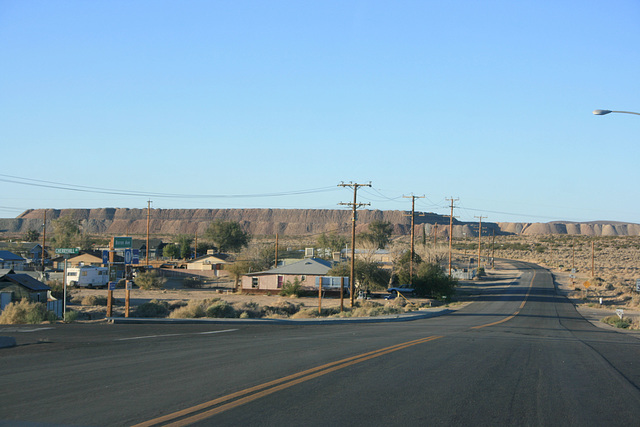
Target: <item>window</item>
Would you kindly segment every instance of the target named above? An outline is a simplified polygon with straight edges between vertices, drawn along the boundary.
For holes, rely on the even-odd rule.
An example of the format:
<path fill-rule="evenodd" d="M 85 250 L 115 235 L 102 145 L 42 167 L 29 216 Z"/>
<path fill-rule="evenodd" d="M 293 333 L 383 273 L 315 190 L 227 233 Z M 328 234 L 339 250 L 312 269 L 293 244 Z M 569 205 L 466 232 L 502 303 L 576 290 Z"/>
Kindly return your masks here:
<path fill-rule="evenodd" d="M 258 288 L 259 284 L 258 278 L 256 277 L 254 277 L 250 280 L 252 280 L 252 288 Z"/>

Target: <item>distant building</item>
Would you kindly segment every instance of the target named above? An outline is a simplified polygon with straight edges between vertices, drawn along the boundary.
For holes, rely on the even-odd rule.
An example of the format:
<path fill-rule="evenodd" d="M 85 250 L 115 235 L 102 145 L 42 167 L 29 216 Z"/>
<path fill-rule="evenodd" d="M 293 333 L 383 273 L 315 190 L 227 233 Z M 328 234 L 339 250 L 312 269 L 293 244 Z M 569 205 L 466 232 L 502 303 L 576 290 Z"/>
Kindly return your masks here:
<path fill-rule="evenodd" d="M 23 270 L 27 262 L 27 260 L 20 256 L 8 251 L 4 250 L 0 250 L 0 269 L 4 269 Z"/>
<path fill-rule="evenodd" d="M 187 262 L 186 267 L 187 270 L 210 271 L 214 271 L 218 272 L 224 268 L 224 265 L 230 264 L 229 255 L 217 253 L 213 250 L 209 250 L 206 255 L 200 256 L 194 259 Z"/>
<path fill-rule="evenodd" d="M 52 289 L 45 284 L 25 273 L 16 274 L 13 270 L 0 271 L 0 292 L 5 294 L 7 293 L 11 293 L 11 300 L 15 302 L 23 299 L 27 299 L 32 302 L 39 302 L 46 303 L 48 292 Z"/>
<path fill-rule="evenodd" d="M 290 264 L 265 271 L 246 274 L 242 278 L 242 289 L 247 291 L 251 290 L 258 291 L 280 291 L 287 282 L 293 283 L 297 278 L 302 286 L 311 289 L 315 287 L 316 277 L 326 276 L 332 266 L 332 262 L 316 258 L 309 258 Z"/>

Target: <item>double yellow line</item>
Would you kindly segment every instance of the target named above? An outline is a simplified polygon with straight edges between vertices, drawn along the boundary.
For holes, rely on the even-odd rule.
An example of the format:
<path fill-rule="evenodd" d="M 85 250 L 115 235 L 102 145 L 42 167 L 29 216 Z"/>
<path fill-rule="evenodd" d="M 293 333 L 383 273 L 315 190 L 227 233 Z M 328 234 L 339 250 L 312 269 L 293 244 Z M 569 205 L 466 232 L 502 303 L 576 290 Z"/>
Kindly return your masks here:
<path fill-rule="evenodd" d="M 138 424 L 133 427 L 162 426 L 183 426 L 203 420 L 215 415 L 261 398 L 268 395 L 327 374 L 365 361 L 413 346 L 441 338 L 444 336 L 431 336 L 384 348 L 344 359 L 320 366 L 278 379 L 231 394 L 182 410 Z"/>
<path fill-rule="evenodd" d="M 443 336 L 431 336 L 379 349 L 326 364 L 236 392 L 201 404 L 135 425 L 134 427 L 167 426 L 183 426 L 204 420 L 210 417 L 296 385 L 359 363 L 416 345 L 443 338 Z M 529 297 L 537 271 L 533 270 L 533 276 L 529 285 L 527 294 L 516 312 L 509 316 L 498 321 L 472 327 L 470 329 L 478 329 L 503 323 L 517 316 L 525 305 Z"/>
<path fill-rule="evenodd" d="M 471 327 L 471 329 L 480 329 L 485 327 L 497 325 L 505 322 L 512 319 L 517 316 L 524 307 L 530 295 L 534 280 L 536 276 L 536 270 L 532 268 L 533 275 L 529 285 L 527 293 L 524 299 L 521 303 L 518 309 L 511 315 L 505 318 L 498 321 L 486 324 Z"/>

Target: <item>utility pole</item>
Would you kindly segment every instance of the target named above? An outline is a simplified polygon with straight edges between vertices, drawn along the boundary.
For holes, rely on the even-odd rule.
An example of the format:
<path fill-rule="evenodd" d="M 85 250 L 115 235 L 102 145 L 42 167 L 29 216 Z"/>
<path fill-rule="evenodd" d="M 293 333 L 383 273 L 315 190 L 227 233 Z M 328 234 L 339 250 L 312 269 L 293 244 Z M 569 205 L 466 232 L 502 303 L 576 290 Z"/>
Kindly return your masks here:
<path fill-rule="evenodd" d="M 149 264 L 149 250 L 150 240 L 149 236 L 150 226 L 150 206 L 151 202 L 149 199 L 148 201 L 147 218 L 146 249 L 146 256 L 145 254 L 146 261 L 146 265 L 148 268 Z"/>
<path fill-rule="evenodd" d="M 278 264 L 278 249 L 279 235 L 280 234 L 276 233 L 275 251 L 275 268 L 277 268 Z"/>
<path fill-rule="evenodd" d="M 426 196 L 416 196 L 412 194 L 411 196 L 403 196 L 403 198 L 411 198 L 412 200 L 411 218 L 410 249 L 410 269 L 409 284 L 412 284 L 413 273 L 414 249 L 414 237 L 415 215 L 415 198 L 423 198 Z"/>
<path fill-rule="evenodd" d="M 455 200 L 453 197 L 450 199 L 446 199 L 450 201 L 450 213 L 449 236 L 449 275 L 451 278 L 452 274 L 452 249 L 453 227 L 453 216 L 454 202 L 460 199 L 456 198 Z"/>
<path fill-rule="evenodd" d="M 42 249 L 41 253 L 42 259 L 42 272 L 44 278 L 45 264 L 45 254 L 46 234 L 46 210 L 44 210 L 43 228 Z M 66 281 L 66 276 L 65 279 Z"/>
<path fill-rule="evenodd" d="M 434 251 L 437 244 L 437 226 L 438 226 L 437 222 L 435 223 L 434 224 Z"/>
<path fill-rule="evenodd" d="M 354 194 L 352 203 L 340 203 L 340 205 L 352 206 L 352 235 L 351 252 L 350 275 L 350 302 L 352 308 L 354 305 L 354 285 L 355 273 L 354 275 L 355 266 L 354 262 L 355 256 L 355 235 L 357 215 L 356 212 L 357 208 L 371 205 L 368 203 L 357 203 L 357 191 L 359 187 L 372 187 L 370 182 L 367 184 L 350 183 L 348 184 L 342 183 L 337 186 L 342 187 L 348 187 L 353 188 Z"/>
<path fill-rule="evenodd" d="M 592 275 L 591 273 L 592 278 L 595 277 L 595 256 L 594 241 L 592 241 L 592 262 Z"/>
<path fill-rule="evenodd" d="M 484 216 L 475 216 L 475 218 L 479 218 L 479 222 L 478 241 L 478 263 L 477 261 L 478 266 L 478 270 L 480 269 L 481 263 L 480 264 L 481 258 L 481 244 L 482 224 L 482 218 L 487 218 Z"/>
<path fill-rule="evenodd" d="M 197 249 L 198 237 L 197 224 L 196 226 L 195 235 L 194 252 L 194 259 L 198 257 L 197 254 Z"/>

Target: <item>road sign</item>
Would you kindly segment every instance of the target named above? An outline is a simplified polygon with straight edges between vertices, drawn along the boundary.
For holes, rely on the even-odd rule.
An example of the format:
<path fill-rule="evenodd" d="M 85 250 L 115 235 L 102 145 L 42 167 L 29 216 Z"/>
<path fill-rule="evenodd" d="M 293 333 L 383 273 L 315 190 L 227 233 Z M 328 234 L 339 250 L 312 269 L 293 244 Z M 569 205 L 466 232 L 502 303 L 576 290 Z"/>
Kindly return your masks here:
<path fill-rule="evenodd" d="M 104 265 L 108 265 L 109 263 L 109 251 L 107 250 L 103 250 L 102 253 L 102 260 Z"/>
<path fill-rule="evenodd" d="M 108 290 L 111 291 L 116 290 L 116 288 L 117 282 L 113 281 L 112 282 L 108 282 Z"/>
<path fill-rule="evenodd" d="M 139 250 L 137 249 L 133 249 L 132 252 L 133 253 L 132 264 L 139 264 Z"/>
<path fill-rule="evenodd" d="M 583 284 L 584 287 L 587 288 L 592 284 L 588 281 L 585 281 Z"/>
<path fill-rule="evenodd" d="M 616 309 L 616 313 L 620 319 L 623 319 L 624 314 L 624 310 L 622 309 Z"/>
<path fill-rule="evenodd" d="M 133 259 L 132 249 L 128 248 L 124 250 L 124 263 L 127 265 L 131 264 Z"/>
<path fill-rule="evenodd" d="M 108 269 L 109 275 L 109 279 L 110 281 L 114 281 L 117 280 L 117 271 L 115 267 L 115 265 L 109 265 L 109 271 Z"/>
<path fill-rule="evenodd" d="M 636 292 L 640 292 L 640 279 L 637 279 L 636 282 Z"/>
<path fill-rule="evenodd" d="M 132 237 L 114 237 L 114 249 L 120 249 L 131 248 L 132 244 Z"/>
<path fill-rule="evenodd" d="M 77 254 L 79 253 L 79 249 L 77 248 L 56 248 L 55 251 L 56 254 Z"/>

